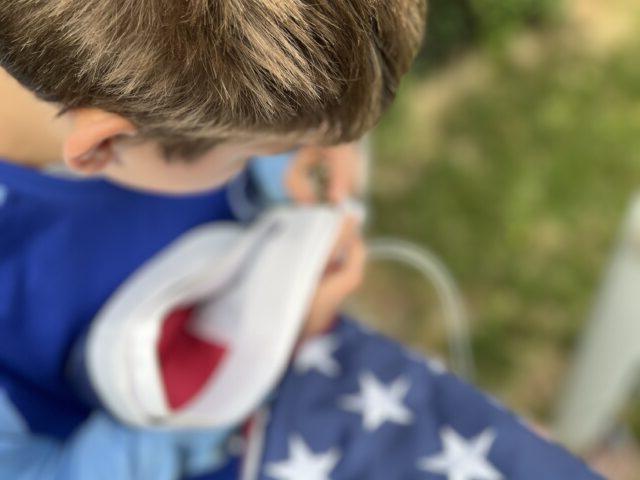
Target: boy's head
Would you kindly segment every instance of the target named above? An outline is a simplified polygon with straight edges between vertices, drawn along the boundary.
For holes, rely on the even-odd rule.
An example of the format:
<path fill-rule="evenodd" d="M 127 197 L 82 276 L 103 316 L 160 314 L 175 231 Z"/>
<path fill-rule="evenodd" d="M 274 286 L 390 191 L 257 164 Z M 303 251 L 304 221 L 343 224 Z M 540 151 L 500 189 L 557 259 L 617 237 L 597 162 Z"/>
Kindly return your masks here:
<path fill-rule="evenodd" d="M 106 164 L 117 157 L 116 144 L 152 143 L 159 156 L 186 160 L 199 158 L 219 145 L 261 145 L 273 150 L 306 142 L 333 144 L 357 139 L 374 125 L 394 97 L 401 77 L 406 73 L 421 43 L 426 0 L 49 0 L 0 0 L 0 65 L 41 99 L 53 103 L 71 120 L 65 144 L 65 157 L 75 166 Z M 101 162 L 93 163 L 96 152 L 102 152 Z"/>

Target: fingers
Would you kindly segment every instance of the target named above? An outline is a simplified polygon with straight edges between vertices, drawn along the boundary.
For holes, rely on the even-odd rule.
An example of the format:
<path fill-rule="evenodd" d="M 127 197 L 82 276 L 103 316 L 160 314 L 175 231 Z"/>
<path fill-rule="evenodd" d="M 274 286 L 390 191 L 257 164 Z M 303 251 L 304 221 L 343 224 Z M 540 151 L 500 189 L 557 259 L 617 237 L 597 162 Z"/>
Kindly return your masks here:
<path fill-rule="evenodd" d="M 329 185 L 328 198 L 331 203 L 340 203 L 356 193 L 360 174 L 362 158 L 359 148 L 356 144 L 346 144 L 327 150 L 325 154 L 327 168 L 329 175 Z"/>
<path fill-rule="evenodd" d="M 300 149 L 285 177 L 285 186 L 294 200 L 300 203 L 307 204 L 324 200 L 334 203 L 340 203 L 357 192 L 363 158 L 358 144 L 350 143 L 331 147 L 308 147 Z M 327 184 L 319 186 L 326 189 L 323 195 L 319 195 L 319 188 L 317 179 L 313 174 L 314 169 L 324 169 L 327 176 Z"/>
<path fill-rule="evenodd" d="M 316 190 L 313 178 L 310 173 L 317 160 L 318 155 L 314 148 L 309 147 L 300 149 L 294 159 L 285 177 L 285 186 L 294 201 L 303 204 L 308 204 L 316 202 Z"/>
<path fill-rule="evenodd" d="M 359 223 L 355 217 L 348 215 L 345 219 L 338 237 L 330 256 L 323 278 L 331 277 L 333 275 L 341 272 L 350 267 L 353 262 L 358 259 L 352 257 L 361 243 L 362 245 L 362 240 L 359 228 Z"/>
<path fill-rule="evenodd" d="M 350 217 L 345 222 L 330 258 L 312 303 L 303 334 L 306 337 L 325 331 L 331 324 L 344 300 L 358 288 L 362 282 L 366 260 L 366 249 L 355 219 Z"/>
<path fill-rule="evenodd" d="M 350 242 L 345 251 L 339 252 L 337 257 L 331 260 L 335 263 L 325 272 L 318 293 L 337 309 L 342 302 L 352 293 L 358 288 L 362 281 L 366 256 L 366 250 L 363 242 L 361 238 L 356 238 Z"/>

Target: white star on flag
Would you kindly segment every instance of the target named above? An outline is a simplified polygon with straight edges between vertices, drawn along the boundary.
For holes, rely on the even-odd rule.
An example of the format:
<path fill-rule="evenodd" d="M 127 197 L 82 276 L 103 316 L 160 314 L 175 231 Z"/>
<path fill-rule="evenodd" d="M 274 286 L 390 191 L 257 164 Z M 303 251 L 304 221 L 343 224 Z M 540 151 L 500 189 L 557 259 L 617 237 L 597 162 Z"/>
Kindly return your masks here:
<path fill-rule="evenodd" d="M 427 366 L 431 371 L 437 375 L 441 375 L 447 372 L 447 368 L 445 362 L 438 358 L 426 358 L 426 362 Z"/>
<path fill-rule="evenodd" d="M 391 385 L 387 386 L 382 383 L 372 374 L 368 372 L 359 377 L 360 390 L 358 394 L 343 397 L 340 402 L 341 407 L 346 410 L 362 414 L 364 428 L 369 431 L 374 431 L 387 421 L 403 425 L 411 424 L 413 417 L 412 413 L 404 404 L 404 400 L 410 388 L 410 382 L 405 378 L 401 377 L 395 380 Z"/>
<path fill-rule="evenodd" d="M 324 453 L 316 454 L 311 450 L 305 442 L 298 434 L 290 438 L 289 445 L 289 459 L 284 461 L 267 465 L 266 470 L 266 474 L 270 477 L 277 480 L 330 480 L 330 475 L 340 458 L 340 454 L 336 449 L 332 449 Z"/>
<path fill-rule="evenodd" d="M 418 466 L 421 470 L 446 475 L 448 480 L 503 480 L 502 476 L 486 458 L 496 438 L 495 432 L 490 427 L 469 442 L 450 427 L 446 427 L 441 430 L 441 437 L 444 448 L 443 452 L 437 455 L 420 460 Z"/>
<path fill-rule="evenodd" d="M 294 365 L 296 371 L 300 373 L 306 373 L 312 370 L 316 370 L 325 375 L 331 377 L 338 376 L 341 370 L 337 361 L 332 357 L 339 346 L 338 340 L 332 336 L 319 336 L 306 341 L 301 347 L 295 358 Z"/>

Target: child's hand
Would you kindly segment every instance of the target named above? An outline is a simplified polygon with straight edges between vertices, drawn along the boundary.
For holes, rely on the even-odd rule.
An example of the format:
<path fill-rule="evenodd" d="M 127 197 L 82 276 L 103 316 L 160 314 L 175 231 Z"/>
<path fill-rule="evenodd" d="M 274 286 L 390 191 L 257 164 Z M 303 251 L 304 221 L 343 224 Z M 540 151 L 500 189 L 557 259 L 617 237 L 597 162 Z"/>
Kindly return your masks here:
<path fill-rule="evenodd" d="M 349 143 L 331 147 L 307 147 L 301 148 L 287 171 L 285 179 L 285 186 L 290 196 L 297 202 L 305 204 L 327 201 L 331 203 L 338 203 L 355 194 L 360 186 L 364 161 L 362 150 L 359 143 Z M 324 185 L 318 185 L 318 179 L 314 177 L 314 170 L 326 176 Z"/>
<path fill-rule="evenodd" d="M 332 324 L 344 300 L 359 287 L 362 282 L 366 258 L 366 250 L 358 223 L 353 217 L 349 217 L 345 221 L 322 278 L 312 303 L 310 309 L 302 335 L 303 339 L 326 331 Z"/>

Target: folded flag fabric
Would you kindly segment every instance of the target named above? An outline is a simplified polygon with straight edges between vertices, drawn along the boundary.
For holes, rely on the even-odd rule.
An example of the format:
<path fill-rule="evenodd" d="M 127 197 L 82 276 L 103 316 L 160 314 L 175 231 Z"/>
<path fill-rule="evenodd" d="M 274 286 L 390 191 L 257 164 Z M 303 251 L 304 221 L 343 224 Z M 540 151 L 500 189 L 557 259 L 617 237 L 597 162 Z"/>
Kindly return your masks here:
<path fill-rule="evenodd" d="M 449 373 L 440 363 L 422 357 L 344 317 L 330 333 L 307 342 L 300 349 L 267 410 L 263 430 L 252 434 L 244 464 L 244 480 L 545 480 L 590 480 L 602 478 L 560 446 L 540 437 L 521 419 L 493 399 Z"/>

